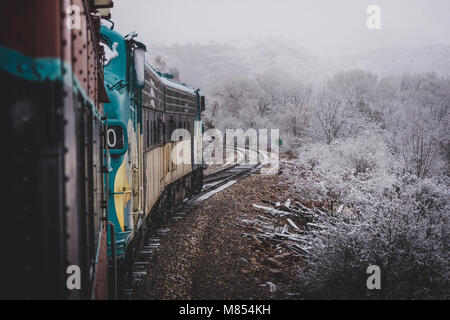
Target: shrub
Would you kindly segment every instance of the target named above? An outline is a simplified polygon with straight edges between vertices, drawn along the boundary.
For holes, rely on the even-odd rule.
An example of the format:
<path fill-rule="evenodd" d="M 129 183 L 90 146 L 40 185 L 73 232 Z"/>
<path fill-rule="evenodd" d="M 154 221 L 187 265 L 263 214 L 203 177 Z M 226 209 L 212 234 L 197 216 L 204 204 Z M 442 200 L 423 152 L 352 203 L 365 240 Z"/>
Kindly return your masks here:
<path fill-rule="evenodd" d="M 370 298 L 393 299 L 446 299 L 450 298 L 448 245 L 450 236 L 448 220 L 450 211 L 449 202 L 450 196 L 448 185 L 436 181 L 413 178 L 405 182 L 399 191 L 393 188 L 390 193 L 397 195 L 391 198 L 373 199 L 372 206 L 363 207 L 360 214 L 350 213 L 325 217 L 316 222 L 323 227 L 305 234 L 304 240 L 310 243 L 311 256 L 305 260 L 305 266 L 298 272 L 302 283 L 301 290 L 307 298 L 366 299 Z M 366 286 L 366 270 L 369 265 L 377 265 L 381 268 L 382 280 L 382 290 L 368 290 Z"/>

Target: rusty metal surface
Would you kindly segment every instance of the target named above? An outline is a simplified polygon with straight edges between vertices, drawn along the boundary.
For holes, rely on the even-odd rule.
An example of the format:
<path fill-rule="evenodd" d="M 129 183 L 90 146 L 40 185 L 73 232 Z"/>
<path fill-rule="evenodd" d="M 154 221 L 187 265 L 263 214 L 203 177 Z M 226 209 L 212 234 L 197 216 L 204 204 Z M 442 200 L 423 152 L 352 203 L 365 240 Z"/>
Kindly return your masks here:
<path fill-rule="evenodd" d="M 100 243 L 99 258 L 95 273 L 96 275 L 94 285 L 93 298 L 100 300 L 106 300 L 109 298 L 108 281 L 108 275 L 106 271 L 108 267 L 107 252 L 107 229 L 105 223 L 101 229 L 101 238 Z"/>
<path fill-rule="evenodd" d="M 5 107 L 15 111 L 18 100 L 25 99 L 40 118 L 35 123 L 39 130 L 28 135 L 36 142 L 30 146 L 18 138 L 11 145 L 18 154 L 11 153 L 11 163 L 17 166 L 16 172 L 26 173 L 24 161 L 34 159 L 36 163 L 35 171 L 25 178 L 31 180 L 29 189 L 14 188 L 15 192 L 26 192 L 20 199 L 25 204 L 23 221 L 14 221 L 10 225 L 11 230 L 16 230 L 12 237 L 16 238 L 23 233 L 24 242 L 23 248 L 31 251 L 15 261 L 18 274 L 25 280 L 29 278 L 37 281 L 36 291 L 27 292 L 17 285 L 18 297 L 39 297 L 40 291 L 48 292 L 48 297 L 55 298 L 67 297 L 72 298 L 88 297 L 91 293 L 63 293 L 65 285 L 65 266 L 75 264 L 81 266 L 92 263 L 99 234 L 104 232 L 98 222 L 102 214 L 102 144 L 100 119 L 93 121 L 94 113 L 92 107 L 83 96 L 75 93 L 74 84 L 54 82 L 30 83 L 0 72 L 0 80 L 8 94 L 4 97 Z M 100 102 L 108 100 L 103 86 L 102 65 L 98 43 L 100 23 L 99 19 L 91 16 L 90 1 L 74 0 L 7 0 L 1 2 L 0 45 L 17 51 L 31 58 L 51 58 L 60 59 L 73 69 L 60 70 L 63 74 L 72 71 L 73 75 L 100 114 L 104 111 Z M 67 22 L 67 8 L 77 4 L 81 9 L 80 13 L 81 23 L 80 29 L 69 30 Z M 97 291 L 101 298 L 105 296 L 105 279 L 107 275 L 105 255 L 99 262 L 96 274 L 99 278 Z M 106 236 L 102 237 L 100 254 L 106 254 Z M 13 176 L 10 181 L 19 186 L 21 176 Z M 46 150 L 42 144 L 45 138 L 53 139 Z M 44 282 L 45 276 L 49 278 L 59 277 L 57 283 L 49 281 Z M 33 155 L 22 155 L 22 151 L 30 152 L 32 146 Z M 20 250 L 12 252 L 13 261 Z M 39 169 L 39 164 L 48 170 Z M 31 271 L 21 269 L 28 266 Z M 23 218 L 18 213 L 16 219 Z M 30 210 L 34 215 L 28 217 Z M 4 119 L 8 125 L 9 118 Z M 25 276 L 28 271 L 31 277 Z M 31 224 L 25 226 L 24 221 Z"/>
<path fill-rule="evenodd" d="M 100 18 L 92 15 L 89 3 L 83 0 L 21 0 L 11 1 L 2 1 L 0 25 L 0 45 L 7 47 L 33 58 L 60 58 L 70 65 L 81 86 L 93 103 L 102 111 L 99 101 L 107 101 L 107 96 L 103 86 L 102 67 L 100 56 L 100 49 L 98 44 L 100 25 Z M 69 9 L 74 5 L 80 7 L 80 29 L 68 30 Z"/>
<path fill-rule="evenodd" d="M 60 11 L 60 1 L 54 0 L 38 1 L 40 0 L 23 0 L 9 1 L 10 0 L 1 2 L 0 37 L 0 44 L 20 52 L 31 57 L 59 57 L 61 44 L 60 37 L 61 30 L 60 25 L 61 18 Z"/>

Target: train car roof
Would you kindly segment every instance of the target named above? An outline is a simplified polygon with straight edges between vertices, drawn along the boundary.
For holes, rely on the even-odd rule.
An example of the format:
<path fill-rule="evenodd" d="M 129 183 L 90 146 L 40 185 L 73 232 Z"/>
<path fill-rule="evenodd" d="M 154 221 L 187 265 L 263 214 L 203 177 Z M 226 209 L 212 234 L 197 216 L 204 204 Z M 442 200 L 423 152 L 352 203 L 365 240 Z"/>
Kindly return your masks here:
<path fill-rule="evenodd" d="M 178 82 L 169 78 L 160 72 L 156 71 L 148 62 L 146 62 L 146 66 L 149 70 L 151 72 L 166 86 L 181 91 L 194 95 L 196 95 L 196 89 L 186 84 Z"/>

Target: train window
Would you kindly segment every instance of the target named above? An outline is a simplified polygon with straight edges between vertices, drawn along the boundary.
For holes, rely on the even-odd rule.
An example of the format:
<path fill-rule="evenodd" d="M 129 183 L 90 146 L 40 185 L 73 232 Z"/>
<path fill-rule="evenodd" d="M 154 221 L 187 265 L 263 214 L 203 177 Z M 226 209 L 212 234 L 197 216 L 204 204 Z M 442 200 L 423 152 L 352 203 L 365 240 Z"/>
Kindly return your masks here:
<path fill-rule="evenodd" d="M 171 117 L 169 124 L 168 140 L 172 139 L 171 138 L 171 136 L 175 128 L 175 123 L 173 119 L 173 117 Z"/>
<path fill-rule="evenodd" d="M 151 125 L 150 138 L 150 144 L 152 147 L 154 143 L 153 136 L 154 129 L 153 120 L 150 121 Z"/>
<path fill-rule="evenodd" d="M 116 150 L 120 150 L 124 148 L 124 131 L 123 127 L 119 126 L 110 126 L 107 133 L 108 145 L 109 149 Z"/>
<path fill-rule="evenodd" d="M 153 145 L 156 145 L 157 141 L 157 137 L 156 122 L 155 120 L 151 121 L 153 122 Z"/>
<path fill-rule="evenodd" d="M 160 123 L 159 118 L 157 118 L 156 123 L 156 135 L 157 145 L 161 144 L 160 143 Z"/>
<path fill-rule="evenodd" d="M 161 119 L 159 116 L 158 118 L 157 132 L 158 138 L 158 144 L 162 143 L 161 142 Z"/>
<path fill-rule="evenodd" d="M 157 121 L 155 116 L 154 125 L 154 134 L 153 132 L 154 138 L 154 143 L 156 146 L 158 141 L 157 138 L 158 134 Z"/>
<path fill-rule="evenodd" d="M 206 103 L 205 98 L 203 95 L 201 98 L 201 110 L 203 113 L 206 109 Z"/>
<path fill-rule="evenodd" d="M 150 146 L 150 134 L 149 123 L 148 114 L 147 112 L 146 128 L 146 145 L 148 149 Z"/>

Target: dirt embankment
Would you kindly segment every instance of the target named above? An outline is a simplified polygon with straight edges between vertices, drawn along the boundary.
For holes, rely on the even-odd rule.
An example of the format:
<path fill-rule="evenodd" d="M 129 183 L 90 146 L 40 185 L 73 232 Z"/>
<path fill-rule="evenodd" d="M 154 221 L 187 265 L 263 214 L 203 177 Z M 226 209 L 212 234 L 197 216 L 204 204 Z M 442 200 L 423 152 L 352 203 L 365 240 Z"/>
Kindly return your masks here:
<path fill-rule="evenodd" d="M 283 227 L 284 221 L 275 221 L 270 214 L 252 207 L 253 203 L 260 203 L 261 199 L 279 201 L 290 186 L 282 183 L 280 176 L 269 176 L 253 175 L 237 183 L 228 189 L 215 195 L 187 213 L 183 219 L 169 223 L 170 232 L 161 240 L 161 245 L 151 259 L 147 278 L 135 288 L 134 299 L 282 299 L 297 298 L 295 271 L 301 260 L 294 252 L 278 247 L 266 239 L 262 241 L 252 234 L 259 232 L 260 224 L 268 223 L 275 228 Z"/>

